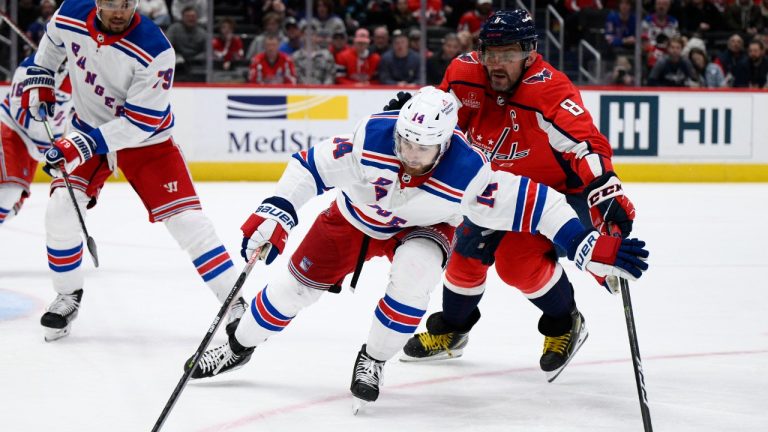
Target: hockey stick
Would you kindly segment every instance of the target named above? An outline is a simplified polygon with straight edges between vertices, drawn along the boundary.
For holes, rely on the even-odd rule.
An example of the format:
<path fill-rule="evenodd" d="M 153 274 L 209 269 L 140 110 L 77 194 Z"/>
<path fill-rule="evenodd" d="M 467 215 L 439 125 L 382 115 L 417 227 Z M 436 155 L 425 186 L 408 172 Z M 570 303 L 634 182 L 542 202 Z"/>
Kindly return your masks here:
<path fill-rule="evenodd" d="M 259 259 L 260 249 L 255 251 L 251 256 L 243 269 L 229 294 L 223 303 L 202 341 L 190 361 L 185 371 L 172 393 L 157 421 L 152 429 L 152 432 L 159 432 L 189 380 L 193 372 L 197 366 L 202 355 L 206 350 L 226 314 L 231 303 L 238 294 L 240 290 L 255 264 Z"/>
<path fill-rule="evenodd" d="M 59 169 L 62 174 L 65 184 L 75 209 L 82 230 L 86 238 L 87 248 L 92 258 L 95 267 L 99 268 L 99 262 L 97 252 L 97 248 L 95 240 L 89 234 L 86 227 L 83 216 L 80 209 L 71 184 L 69 179 L 69 175 L 66 171 L 63 162 L 59 168 Z M 40 107 L 40 115 L 50 141 L 52 145 L 55 140 L 51 127 L 47 120 L 47 114 L 44 107 Z"/>
<path fill-rule="evenodd" d="M 627 329 L 630 348 L 635 376 L 642 419 L 643 420 L 644 432 L 652 432 L 651 418 L 645 385 L 644 376 L 639 348 L 629 287 L 627 279 L 619 278 L 620 290 L 622 298 Z M 612 234 L 621 237 L 621 232 L 614 225 L 610 225 L 609 228 Z"/>
<path fill-rule="evenodd" d="M 363 238 L 356 265 L 350 284 L 351 290 L 354 291 L 355 289 L 365 261 L 369 244 L 370 238 L 367 234 L 363 234 Z"/>

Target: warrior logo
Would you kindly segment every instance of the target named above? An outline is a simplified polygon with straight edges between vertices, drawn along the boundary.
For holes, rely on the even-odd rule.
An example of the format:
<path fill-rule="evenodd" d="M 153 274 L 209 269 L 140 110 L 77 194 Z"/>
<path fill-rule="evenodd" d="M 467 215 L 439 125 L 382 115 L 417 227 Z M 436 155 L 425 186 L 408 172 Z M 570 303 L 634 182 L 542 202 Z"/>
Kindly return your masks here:
<path fill-rule="evenodd" d="M 535 84 L 544 82 L 548 80 L 552 79 L 552 73 L 549 69 L 545 68 L 538 73 L 527 78 L 523 82 L 526 84 Z"/>

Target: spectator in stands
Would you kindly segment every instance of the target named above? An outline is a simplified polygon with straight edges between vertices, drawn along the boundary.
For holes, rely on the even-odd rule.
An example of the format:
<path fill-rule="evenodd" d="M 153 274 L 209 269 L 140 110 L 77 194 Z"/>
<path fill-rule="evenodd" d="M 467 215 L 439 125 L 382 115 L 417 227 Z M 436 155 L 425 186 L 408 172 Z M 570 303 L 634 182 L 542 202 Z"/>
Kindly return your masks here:
<path fill-rule="evenodd" d="M 367 29 L 362 28 L 355 31 L 352 48 L 348 48 L 336 56 L 337 70 L 337 84 L 347 84 L 366 85 L 378 83 L 377 76 L 380 60 L 380 55 L 370 52 L 370 37 Z"/>
<path fill-rule="evenodd" d="M 321 28 L 317 31 L 311 24 L 305 30 L 310 36 L 311 42 L 293 55 L 293 60 L 295 65 L 297 81 L 300 84 L 323 85 L 329 85 L 334 84 L 336 76 L 336 63 L 334 57 L 328 49 L 330 34 L 328 28 Z"/>
<path fill-rule="evenodd" d="M 466 30 L 472 34 L 473 39 L 477 39 L 482 25 L 487 19 L 494 12 L 492 2 L 491 0 L 477 0 L 475 9 L 471 10 L 462 15 L 459 21 L 458 28 L 457 28 L 459 32 Z"/>
<path fill-rule="evenodd" d="M 267 35 L 264 39 L 264 45 L 265 51 L 254 56 L 251 62 L 249 73 L 249 82 L 260 84 L 296 84 L 296 77 L 295 67 L 292 58 L 279 50 L 280 41 L 278 37 L 274 35 Z"/>
<path fill-rule="evenodd" d="M 280 14 L 274 12 L 270 12 L 263 15 L 262 22 L 263 32 L 255 37 L 250 44 L 246 53 L 246 58 L 251 59 L 257 54 L 264 51 L 264 38 L 268 35 L 277 36 L 281 44 L 287 39 L 282 31 L 282 18 Z"/>
<path fill-rule="evenodd" d="M 744 32 L 753 37 L 764 30 L 765 25 L 760 7 L 756 5 L 750 0 L 738 0 L 726 9 L 725 16 L 726 23 L 729 30 L 740 32 Z"/>
<path fill-rule="evenodd" d="M 665 33 L 661 33 L 656 36 L 655 44 L 647 44 L 646 48 L 647 54 L 647 65 L 650 70 L 656 65 L 656 63 L 667 55 L 667 53 L 669 42 L 669 38 Z"/>
<path fill-rule="evenodd" d="M 717 88 L 724 87 L 726 83 L 722 69 L 717 64 L 710 62 L 706 52 L 702 48 L 695 47 L 688 52 L 688 56 L 696 74 L 695 86 L 705 88 Z"/>
<path fill-rule="evenodd" d="M 389 31 L 386 26 L 381 25 L 374 28 L 373 33 L 372 39 L 373 43 L 371 48 L 372 52 L 382 55 L 389 50 L 390 46 L 389 40 L 390 38 Z"/>
<path fill-rule="evenodd" d="M 443 11 L 443 0 L 426 0 L 426 17 L 428 26 L 443 26 L 446 22 L 446 18 Z M 409 9 L 414 16 L 419 17 L 421 0 L 408 0 L 408 5 Z"/>
<path fill-rule="evenodd" d="M 658 35 L 662 33 L 671 38 L 675 36 L 679 36 L 679 25 L 678 21 L 675 17 L 668 15 L 671 0 L 656 0 L 653 14 L 648 15 L 643 22 L 643 35 L 654 45 Z"/>
<path fill-rule="evenodd" d="M 766 80 L 768 73 L 768 62 L 765 57 L 765 46 L 762 40 L 758 39 L 754 39 L 748 44 L 747 57 L 741 60 L 733 69 L 734 81 L 733 87 L 766 88 Z"/>
<path fill-rule="evenodd" d="M 393 32 L 392 49 L 383 55 L 379 67 L 379 78 L 382 84 L 398 85 L 415 84 L 419 79 L 419 70 L 420 66 L 418 54 L 409 48 L 408 36 L 401 30 L 396 30 Z"/>
<path fill-rule="evenodd" d="M 427 84 L 432 85 L 437 85 L 441 83 L 445 71 L 450 63 L 460 52 L 460 46 L 458 36 L 454 33 L 447 33 L 442 40 L 442 48 L 440 54 L 431 56 L 427 62 Z"/>
<path fill-rule="evenodd" d="M 40 11 L 40 16 L 28 26 L 26 34 L 30 39 L 36 43 L 39 43 L 42 37 L 45 33 L 45 26 L 57 8 L 55 1 L 51 0 L 42 0 L 39 7 Z"/>
<path fill-rule="evenodd" d="M 149 18 L 162 29 L 166 29 L 171 23 L 171 17 L 168 10 L 167 5 L 165 0 L 141 0 L 138 5 L 137 12 Z"/>
<path fill-rule="evenodd" d="M 474 36 L 467 30 L 457 32 L 457 36 L 459 40 L 460 46 L 460 53 L 468 53 L 474 50 Z"/>
<path fill-rule="evenodd" d="M 303 28 L 299 26 L 295 18 L 289 16 L 285 21 L 285 32 L 287 39 L 281 43 L 279 48 L 281 52 L 291 55 L 302 47 L 304 42 L 304 35 Z"/>
<path fill-rule="evenodd" d="M 389 31 L 398 27 L 395 18 L 395 11 L 393 3 L 393 0 L 372 0 L 367 3 L 364 13 L 359 13 L 351 16 L 360 16 L 364 17 L 364 21 L 367 25 L 374 26 L 386 26 Z"/>
<path fill-rule="evenodd" d="M 617 57 L 614 67 L 610 76 L 608 84 L 620 86 L 634 86 L 634 77 L 631 63 L 628 56 L 622 56 Z"/>
<path fill-rule="evenodd" d="M 726 78 L 726 82 L 728 86 L 733 86 L 734 82 L 733 69 L 745 58 L 744 47 L 744 42 L 739 34 L 734 34 L 729 37 L 727 44 L 727 49 L 722 53 L 720 55 L 716 61 L 722 68 Z"/>
<path fill-rule="evenodd" d="M 417 17 L 412 13 L 408 6 L 408 0 L 397 0 L 396 5 L 393 16 L 394 22 L 394 29 L 399 29 L 403 30 L 415 26 L 419 25 Z"/>
<path fill-rule="evenodd" d="M 317 31 L 324 30 L 329 34 L 333 34 L 336 32 L 342 32 L 346 33 L 346 28 L 343 20 L 333 13 L 333 4 L 331 0 L 315 0 L 315 12 L 308 24 L 306 20 L 302 20 L 301 27 L 307 29 L 306 25 L 311 25 L 313 29 L 316 29 Z"/>
<path fill-rule="evenodd" d="M 680 29 L 684 34 L 689 35 L 698 34 L 704 36 L 708 35 L 711 31 L 717 31 L 722 29 L 721 23 L 723 18 L 721 13 L 717 10 L 713 4 L 706 0 L 691 0 L 683 7 L 680 22 Z"/>
<path fill-rule="evenodd" d="M 682 87 L 689 86 L 696 78 L 695 72 L 688 59 L 682 56 L 683 43 L 680 37 L 670 38 L 667 56 L 658 61 L 651 71 L 648 80 L 648 84 L 652 86 L 671 87 Z"/>
<path fill-rule="evenodd" d="M 417 28 L 411 28 L 408 33 L 409 49 L 417 53 L 421 52 L 421 31 Z M 427 59 L 428 58 L 432 57 L 433 53 L 427 48 L 425 55 Z"/>
<path fill-rule="evenodd" d="M 208 9 L 207 0 L 172 0 L 171 12 L 175 23 L 183 19 L 184 11 L 189 7 L 194 7 L 197 13 L 199 25 L 204 26 L 207 24 L 208 16 Z"/>
<path fill-rule="evenodd" d="M 234 34 L 234 29 L 235 23 L 233 19 L 229 18 L 223 18 L 219 25 L 219 35 L 213 38 L 212 42 L 214 59 L 222 62 L 222 70 L 230 70 L 233 61 L 243 60 L 244 56 L 243 44 L 240 37 Z"/>
<path fill-rule="evenodd" d="M 625 50 L 634 49 L 636 31 L 635 20 L 635 16 L 632 10 L 634 4 L 629 0 L 619 0 L 618 11 L 611 11 L 606 18 L 605 31 L 605 37 L 608 44 L 612 49 Z"/>
<path fill-rule="evenodd" d="M 202 64 L 206 57 L 207 33 L 199 23 L 196 6 L 187 6 L 182 12 L 181 21 L 173 24 L 169 26 L 166 32 L 166 36 L 176 52 L 176 63 L 177 75 L 183 75 L 190 72 L 190 66 L 194 63 Z"/>
<path fill-rule="evenodd" d="M 332 35 L 331 43 L 329 47 L 329 50 L 336 60 L 337 65 L 339 62 L 339 55 L 345 51 L 350 48 L 347 42 L 347 34 L 344 32 L 337 32 Z"/>

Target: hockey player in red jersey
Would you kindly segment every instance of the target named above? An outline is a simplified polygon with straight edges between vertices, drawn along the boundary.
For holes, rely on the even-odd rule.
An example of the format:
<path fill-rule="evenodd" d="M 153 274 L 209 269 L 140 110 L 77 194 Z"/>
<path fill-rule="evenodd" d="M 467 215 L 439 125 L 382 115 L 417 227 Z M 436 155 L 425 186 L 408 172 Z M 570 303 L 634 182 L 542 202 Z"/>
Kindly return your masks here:
<path fill-rule="evenodd" d="M 527 10 L 497 11 L 486 22 L 481 30 L 479 51 L 462 54 L 449 65 L 440 88 L 454 93 L 462 104 L 458 124 L 473 145 L 485 152 L 495 169 L 525 176 L 562 192 L 585 226 L 591 225 L 605 234 L 612 226 L 625 237 L 630 233 L 635 211 L 612 167 L 610 143 L 596 128 L 589 113 L 584 107 L 579 92 L 566 76 L 546 62 L 536 51 L 537 38 L 534 23 Z M 457 231 L 457 244 L 445 274 L 443 294 L 443 311 L 434 314 L 427 320 L 427 331 L 411 338 L 404 348 L 404 361 L 418 361 L 460 356 L 467 342 L 467 334 L 480 317 L 478 305 L 484 291 L 487 270 L 494 262 L 500 278 L 506 283 L 519 289 L 543 313 L 538 326 L 545 339 L 540 365 L 551 382 L 559 374 L 587 337 L 584 318 L 576 307 L 572 286 L 556 258 L 564 253 L 543 235 L 484 230 L 466 220 Z M 520 192 L 521 199 L 532 207 L 536 206 L 537 196 Z"/>

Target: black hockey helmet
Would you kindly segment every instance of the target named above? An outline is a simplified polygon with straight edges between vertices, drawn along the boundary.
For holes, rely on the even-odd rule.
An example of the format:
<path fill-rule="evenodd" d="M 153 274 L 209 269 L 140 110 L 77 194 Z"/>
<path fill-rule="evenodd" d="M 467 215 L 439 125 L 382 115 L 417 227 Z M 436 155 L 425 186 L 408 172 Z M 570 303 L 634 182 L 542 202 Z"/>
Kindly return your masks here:
<path fill-rule="evenodd" d="M 497 11 L 487 19 L 482 28 L 479 35 L 481 54 L 487 46 L 501 46 L 515 44 L 520 44 L 522 51 L 527 52 L 535 50 L 537 45 L 537 36 L 535 26 L 533 19 L 525 9 L 516 9 L 514 10 L 505 10 Z"/>

